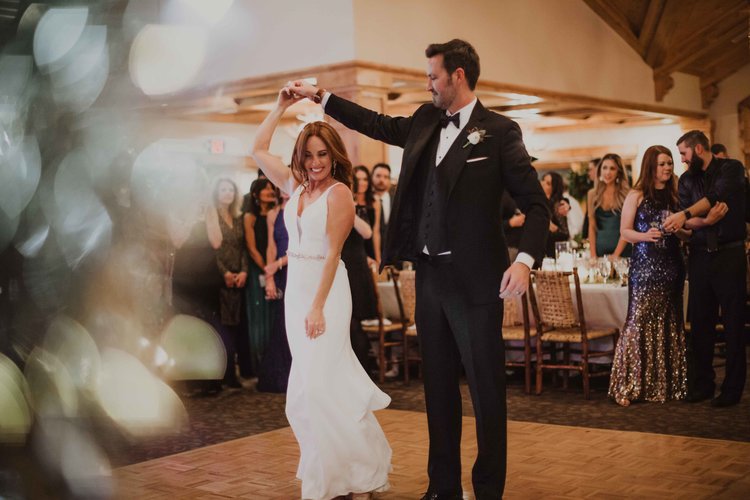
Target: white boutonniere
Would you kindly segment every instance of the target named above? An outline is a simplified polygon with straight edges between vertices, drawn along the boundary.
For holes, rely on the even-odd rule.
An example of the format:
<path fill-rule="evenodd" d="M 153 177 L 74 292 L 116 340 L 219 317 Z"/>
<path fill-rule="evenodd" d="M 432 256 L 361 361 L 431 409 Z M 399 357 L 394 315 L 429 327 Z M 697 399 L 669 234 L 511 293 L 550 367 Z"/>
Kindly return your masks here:
<path fill-rule="evenodd" d="M 467 142 L 462 146 L 465 148 L 470 145 L 475 145 L 481 143 L 485 137 L 492 137 L 491 135 L 487 135 L 486 130 L 482 129 L 478 129 L 477 127 L 470 129 L 467 138 Z"/>

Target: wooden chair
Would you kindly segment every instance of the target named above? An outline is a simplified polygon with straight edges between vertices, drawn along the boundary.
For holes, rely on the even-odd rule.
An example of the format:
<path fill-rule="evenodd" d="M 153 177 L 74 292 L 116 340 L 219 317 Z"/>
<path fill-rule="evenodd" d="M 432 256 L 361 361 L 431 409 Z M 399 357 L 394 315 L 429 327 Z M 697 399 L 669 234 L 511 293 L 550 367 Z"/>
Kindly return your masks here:
<path fill-rule="evenodd" d="M 411 346 L 418 347 L 418 334 L 415 322 L 416 295 L 415 274 L 415 270 L 401 270 L 398 278 L 400 294 L 396 296 L 401 298 L 405 323 L 408 324 L 403 340 L 404 378 L 405 384 L 409 384 L 409 370 L 412 363 L 416 362 L 420 368 L 420 376 L 421 374 L 421 357 L 417 348 L 415 355 L 410 352 Z"/>
<path fill-rule="evenodd" d="M 529 289 L 532 312 L 536 321 L 537 336 L 536 343 L 537 348 L 536 359 L 536 394 L 542 394 L 543 370 L 564 370 L 564 387 L 567 388 L 569 370 L 581 372 L 585 399 L 589 398 L 591 377 L 609 375 L 609 371 L 592 373 L 589 365 L 592 358 L 613 356 L 619 333 L 619 328 L 597 329 L 589 329 L 586 324 L 579 278 L 575 268 L 572 273 L 560 271 L 532 271 L 532 285 Z M 613 336 L 613 348 L 602 351 L 591 351 L 589 341 Z M 574 286 L 578 307 L 574 309 L 569 278 L 572 274 L 574 281 Z M 557 344 L 563 344 L 563 359 L 559 363 L 554 349 Z M 581 354 L 581 361 L 577 362 L 571 360 L 571 353 Z M 544 344 L 550 347 L 548 361 L 544 359 Z"/>
<path fill-rule="evenodd" d="M 529 310 L 527 294 L 525 292 L 520 299 L 522 312 L 521 319 L 519 323 L 516 312 L 517 302 L 510 300 L 506 300 L 504 304 L 504 311 L 502 331 L 502 337 L 505 344 L 506 358 L 505 367 L 524 367 L 524 391 L 527 395 L 531 393 L 531 378 L 532 368 L 531 364 L 532 356 L 532 338 L 536 337 L 536 331 L 532 332 L 530 326 Z M 523 352 L 523 361 L 508 361 L 508 352 Z M 511 341 L 522 341 L 523 345 L 512 345 L 508 343 Z"/>
<path fill-rule="evenodd" d="M 392 271 L 390 267 L 384 270 L 385 275 L 393 281 L 394 291 L 399 305 L 400 315 L 403 321 L 392 320 L 388 325 L 385 317 L 379 289 L 378 282 L 383 280 L 379 278 L 379 274 L 376 269 L 371 269 L 372 275 L 372 283 L 374 287 L 376 301 L 377 325 L 362 325 L 363 330 L 371 340 L 376 340 L 378 344 L 378 349 L 376 356 L 378 360 L 379 370 L 379 382 L 382 384 L 385 380 L 385 373 L 389 368 L 388 363 L 392 368 L 393 362 L 386 355 L 386 349 L 393 347 L 403 345 L 403 340 L 399 339 L 393 340 L 389 334 L 393 332 L 401 332 L 403 339 L 409 325 L 403 322 L 404 315 L 402 303 L 399 292 L 397 278 Z"/>

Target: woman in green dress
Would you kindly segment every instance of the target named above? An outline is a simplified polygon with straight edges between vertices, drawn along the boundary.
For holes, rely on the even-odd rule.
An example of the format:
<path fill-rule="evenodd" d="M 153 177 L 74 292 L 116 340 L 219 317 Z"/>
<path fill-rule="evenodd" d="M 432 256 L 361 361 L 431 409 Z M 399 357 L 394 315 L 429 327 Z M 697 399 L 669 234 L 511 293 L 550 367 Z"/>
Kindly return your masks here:
<path fill-rule="evenodd" d="M 630 253 L 630 246 L 620 235 L 620 229 L 621 211 L 626 197 L 631 188 L 621 159 L 618 154 L 610 153 L 602 158 L 597 166 L 597 175 L 594 187 L 588 193 L 588 235 L 590 247 L 591 257 L 595 258 L 610 255 L 614 258 L 622 256 L 628 257 Z"/>
<path fill-rule="evenodd" d="M 245 197 L 243 208 L 243 217 L 246 245 L 250 260 L 248 283 L 246 287 L 246 300 L 251 372 L 257 376 L 262 357 L 269 340 L 271 332 L 271 316 L 270 305 L 266 299 L 265 284 L 265 259 L 268 242 L 267 217 L 269 212 L 275 205 L 277 197 L 275 188 L 269 180 L 261 178 L 254 181 L 251 187 L 249 195 Z"/>

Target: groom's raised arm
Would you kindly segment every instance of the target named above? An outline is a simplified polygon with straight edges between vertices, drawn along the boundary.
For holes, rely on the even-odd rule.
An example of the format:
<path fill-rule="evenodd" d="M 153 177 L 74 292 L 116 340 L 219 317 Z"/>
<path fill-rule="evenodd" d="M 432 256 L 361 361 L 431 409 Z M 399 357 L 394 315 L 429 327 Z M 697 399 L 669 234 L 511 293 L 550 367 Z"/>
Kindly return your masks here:
<path fill-rule="evenodd" d="M 325 112 L 327 114 L 349 128 L 357 131 L 373 139 L 397 146 L 404 147 L 412 124 L 412 117 L 392 117 L 380 114 L 314 86 L 305 81 L 300 80 L 290 83 L 290 87 L 296 95 L 306 97 L 322 104 Z"/>
<path fill-rule="evenodd" d="M 323 102 L 325 113 L 349 128 L 357 131 L 374 139 L 393 145 L 404 147 L 412 122 L 412 117 L 393 117 L 375 112 L 333 94 L 327 94 L 327 100 Z"/>

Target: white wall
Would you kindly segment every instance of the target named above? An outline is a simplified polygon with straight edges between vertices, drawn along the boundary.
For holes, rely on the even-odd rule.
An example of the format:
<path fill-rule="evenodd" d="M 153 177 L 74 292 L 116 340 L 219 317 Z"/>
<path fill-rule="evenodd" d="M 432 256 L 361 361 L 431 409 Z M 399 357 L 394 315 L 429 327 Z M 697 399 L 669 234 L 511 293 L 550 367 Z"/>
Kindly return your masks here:
<path fill-rule="evenodd" d="M 207 56 L 194 85 L 217 83 L 356 59 L 420 70 L 425 70 L 424 48 L 430 43 L 461 37 L 471 42 L 480 53 L 483 79 L 533 88 L 655 105 L 652 71 L 624 41 L 581 0 L 438 0 L 289 0 L 282 2 L 267 0 L 234 0 L 225 15 L 214 24 L 187 16 L 182 0 L 131 0 L 125 22 L 127 26 L 151 22 L 201 24 L 208 32 Z M 674 74 L 675 85 L 662 104 L 688 110 L 701 110 L 700 93 L 697 77 Z"/>
<path fill-rule="evenodd" d="M 161 7 L 158 14 L 158 21 L 165 23 L 196 23 L 207 28 L 209 35 L 207 54 L 201 73 L 193 84 L 208 84 L 223 82 L 354 59 L 354 30 L 352 0 L 284 0 L 234 0 L 226 13 L 216 24 L 200 23 L 186 14 L 184 5 L 177 0 L 159 0 Z M 157 0 L 137 0 L 145 5 L 137 10 L 145 10 L 144 19 L 154 23 L 153 5 Z M 201 0 L 207 3 L 215 0 Z"/>
<path fill-rule="evenodd" d="M 701 110 L 700 91 L 697 78 L 678 74 L 674 75 L 675 85 L 662 104 L 655 101 L 652 71 L 634 50 L 623 40 L 581 0 L 467 0 L 459 3 L 451 0 L 354 0 L 356 59 L 423 70 L 426 66 L 424 51 L 429 43 L 444 42 L 456 37 L 465 39 L 474 45 L 479 53 L 482 67 L 481 78 L 492 81 L 525 86 L 533 88 L 648 104 L 661 104 L 689 110 Z"/>
<path fill-rule="evenodd" d="M 709 111 L 711 120 L 715 122 L 714 142 L 722 143 L 726 146 L 730 157 L 745 160 L 742 154 L 737 107 L 738 103 L 750 96 L 750 64 L 748 64 L 719 84 L 719 94 L 711 106 Z"/>

